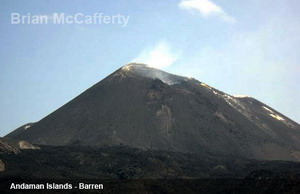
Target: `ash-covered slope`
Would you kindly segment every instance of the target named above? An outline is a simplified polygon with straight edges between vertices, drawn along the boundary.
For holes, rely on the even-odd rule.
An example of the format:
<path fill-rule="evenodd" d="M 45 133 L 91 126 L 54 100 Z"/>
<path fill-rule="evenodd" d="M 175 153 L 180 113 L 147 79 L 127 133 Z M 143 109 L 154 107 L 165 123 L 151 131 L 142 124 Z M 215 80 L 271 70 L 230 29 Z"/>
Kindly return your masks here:
<path fill-rule="evenodd" d="M 88 145 L 95 146 L 124 144 L 128 146 L 145 149 L 155 149 L 187 153 L 210 154 L 272 160 L 300 160 L 300 125 L 262 103 L 250 97 L 234 97 L 222 92 L 194 79 L 174 75 L 140 64 L 130 64 L 121 68 L 45 118 L 25 130 L 11 133 L 7 137 L 25 140 L 35 144 L 54 145 Z"/>

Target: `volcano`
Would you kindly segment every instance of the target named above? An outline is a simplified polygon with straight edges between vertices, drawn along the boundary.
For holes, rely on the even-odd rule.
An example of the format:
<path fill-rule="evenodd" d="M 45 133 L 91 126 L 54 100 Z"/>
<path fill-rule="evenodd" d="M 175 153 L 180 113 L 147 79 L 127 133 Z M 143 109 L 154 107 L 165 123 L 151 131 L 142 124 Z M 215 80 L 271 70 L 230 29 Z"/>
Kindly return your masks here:
<path fill-rule="evenodd" d="M 261 160 L 281 160 L 300 161 L 300 125 L 263 103 L 251 97 L 245 96 L 233 96 L 225 93 L 195 79 L 175 75 L 141 64 L 132 63 L 122 67 L 75 98 L 38 122 L 22 126 L 6 136 L 8 138 L 27 141 L 33 144 L 56 146 L 90 146 L 94 147 L 124 145 L 145 150 L 160 150 L 184 153 L 194 153 L 202 155 L 213 155 L 239 157 Z"/>

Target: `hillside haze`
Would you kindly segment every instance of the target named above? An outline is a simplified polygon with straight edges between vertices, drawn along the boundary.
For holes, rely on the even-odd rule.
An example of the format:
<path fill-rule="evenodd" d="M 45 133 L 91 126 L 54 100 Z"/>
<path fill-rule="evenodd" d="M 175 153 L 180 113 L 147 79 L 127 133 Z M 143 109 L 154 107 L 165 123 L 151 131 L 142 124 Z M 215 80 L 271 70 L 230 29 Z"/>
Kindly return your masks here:
<path fill-rule="evenodd" d="M 266 160 L 300 160 L 300 126 L 296 123 L 265 104 L 253 98 L 245 96 L 232 96 L 194 79 L 170 74 L 143 64 L 132 63 L 122 67 L 75 98 L 68 103 L 38 122 L 22 126 L 6 136 L 13 139 L 24 140 L 34 144 L 59 146 L 72 145 L 80 146 L 85 145 L 98 147 L 105 145 L 111 146 L 118 145 L 124 145 L 135 148 L 171 151 L 185 153 L 194 153 L 206 155 L 212 155 L 230 156 Z"/>

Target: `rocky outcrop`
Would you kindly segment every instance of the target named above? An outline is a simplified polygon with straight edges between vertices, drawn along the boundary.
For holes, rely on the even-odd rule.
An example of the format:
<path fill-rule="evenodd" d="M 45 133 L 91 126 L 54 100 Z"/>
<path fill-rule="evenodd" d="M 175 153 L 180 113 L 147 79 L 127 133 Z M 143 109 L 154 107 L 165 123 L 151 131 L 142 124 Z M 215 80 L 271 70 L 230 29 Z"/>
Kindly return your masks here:
<path fill-rule="evenodd" d="M 19 149 L 15 147 L 10 145 L 6 142 L 5 142 L 2 140 L 0 140 L 0 154 L 5 154 L 10 153 L 17 154 L 21 151 Z"/>
<path fill-rule="evenodd" d="M 17 154 L 21 152 L 21 150 L 28 149 L 40 149 L 40 147 L 33 145 L 26 141 L 22 140 L 17 140 L 5 138 L 0 138 L 0 154 L 5 154 L 10 153 Z"/>
<path fill-rule="evenodd" d="M 5 163 L 0 159 L 0 172 L 1 172 L 5 171 L 5 167 L 6 167 Z"/>
<path fill-rule="evenodd" d="M 31 144 L 26 141 L 19 141 L 19 148 L 22 149 L 40 149 L 40 147 L 36 146 L 35 146 Z"/>

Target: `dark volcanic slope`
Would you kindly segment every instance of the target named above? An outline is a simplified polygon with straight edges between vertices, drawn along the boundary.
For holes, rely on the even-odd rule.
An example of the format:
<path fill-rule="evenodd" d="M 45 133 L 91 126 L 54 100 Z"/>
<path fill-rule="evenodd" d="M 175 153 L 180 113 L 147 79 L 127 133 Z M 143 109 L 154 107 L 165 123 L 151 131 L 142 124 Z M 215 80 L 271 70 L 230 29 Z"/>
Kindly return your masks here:
<path fill-rule="evenodd" d="M 90 145 L 94 146 L 123 144 L 133 147 L 145 149 L 155 149 L 184 152 L 192 152 L 200 154 L 211 154 L 273 160 L 300 160 L 300 125 L 262 103 L 250 97 L 233 97 L 196 80 L 170 74 L 139 64 L 130 64 L 121 68 L 48 116 L 36 123 L 26 130 L 10 133 L 8 137 L 25 140 L 35 144 L 54 145 Z"/>

